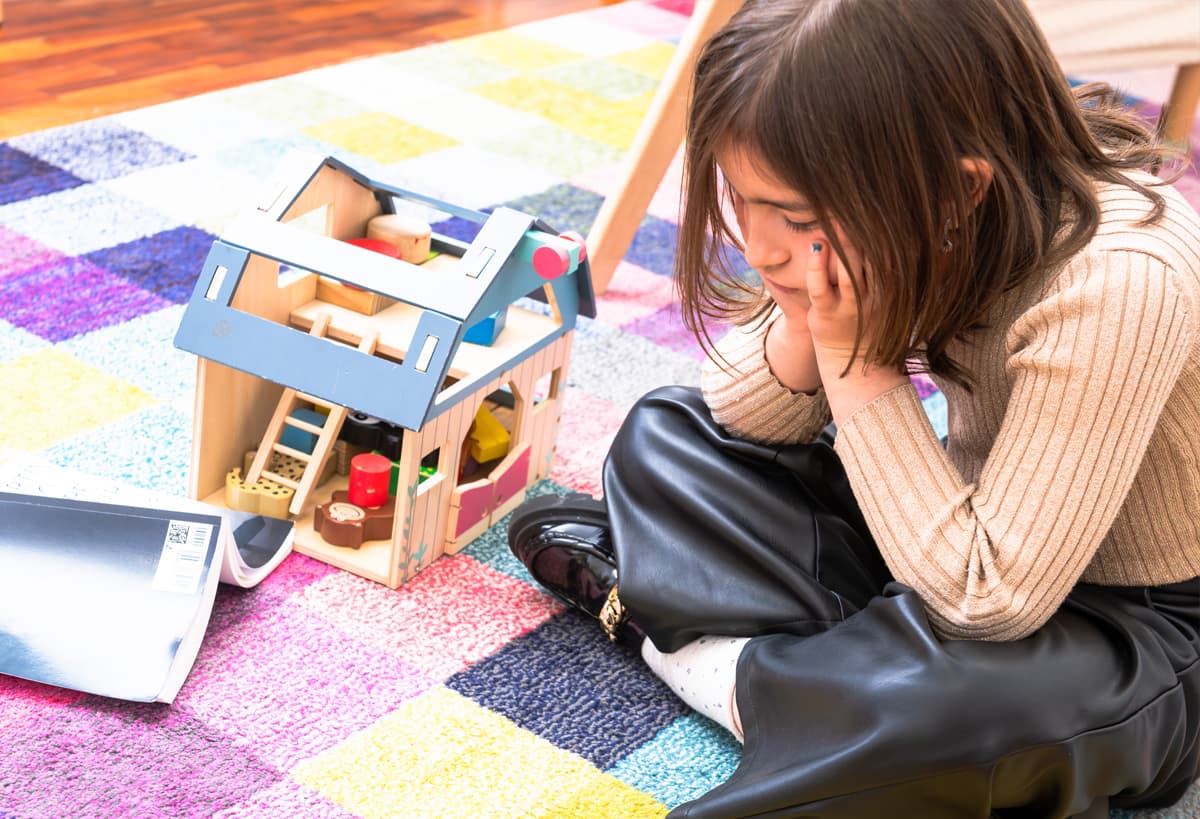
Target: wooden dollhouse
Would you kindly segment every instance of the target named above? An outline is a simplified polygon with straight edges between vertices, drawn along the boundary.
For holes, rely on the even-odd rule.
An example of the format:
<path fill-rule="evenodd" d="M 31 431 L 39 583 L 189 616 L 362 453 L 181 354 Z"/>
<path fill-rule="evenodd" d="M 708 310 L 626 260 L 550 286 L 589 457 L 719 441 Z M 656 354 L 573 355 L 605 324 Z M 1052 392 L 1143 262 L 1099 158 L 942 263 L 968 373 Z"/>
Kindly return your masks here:
<path fill-rule="evenodd" d="M 596 315 L 583 242 L 575 236 L 560 236 L 535 218 L 503 207 L 487 215 L 371 180 L 335 158 L 292 157 L 262 203 L 242 215 L 214 242 L 181 321 L 175 344 L 199 356 L 189 493 L 215 504 L 270 502 L 296 522 L 295 550 L 395 589 L 443 553 L 455 553 L 520 502 L 528 486 L 547 475 L 553 458 L 576 315 Z M 400 444 L 393 463 L 390 536 L 382 537 L 376 520 L 371 538 L 354 548 L 326 541 L 313 514 L 344 501 L 348 478 L 332 466 L 347 417 L 388 424 Z M 479 229 L 470 242 L 432 233 L 429 258 L 418 264 L 372 251 L 361 242 L 371 221 L 413 202 L 448 214 Z M 482 464 L 471 458 L 474 425 L 484 409 L 507 434 L 507 446 Z M 306 448 L 294 444 L 295 433 L 309 437 Z"/>

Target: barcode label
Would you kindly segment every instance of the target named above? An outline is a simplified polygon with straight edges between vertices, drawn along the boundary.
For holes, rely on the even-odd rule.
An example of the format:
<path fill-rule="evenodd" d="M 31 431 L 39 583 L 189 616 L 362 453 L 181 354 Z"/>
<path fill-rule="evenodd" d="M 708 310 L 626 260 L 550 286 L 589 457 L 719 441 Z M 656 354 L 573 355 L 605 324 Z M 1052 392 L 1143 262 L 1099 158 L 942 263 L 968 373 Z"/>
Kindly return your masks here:
<path fill-rule="evenodd" d="M 171 520 L 168 526 L 152 586 L 156 590 L 188 594 L 195 593 L 205 567 L 205 559 L 213 528 L 211 524 Z"/>

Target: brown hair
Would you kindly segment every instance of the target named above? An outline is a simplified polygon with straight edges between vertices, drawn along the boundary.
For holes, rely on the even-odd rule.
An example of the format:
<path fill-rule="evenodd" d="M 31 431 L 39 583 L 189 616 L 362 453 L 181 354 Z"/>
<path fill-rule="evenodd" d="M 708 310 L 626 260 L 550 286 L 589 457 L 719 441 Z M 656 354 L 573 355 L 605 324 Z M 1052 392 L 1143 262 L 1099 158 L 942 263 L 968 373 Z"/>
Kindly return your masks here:
<path fill-rule="evenodd" d="M 688 117 L 683 211 L 675 266 L 685 325 L 711 350 L 704 318 L 746 322 L 766 316 L 771 306 L 760 285 L 743 279 L 727 254 L 737 240 L 721 210 L 727 191 L 714 159 L 723 146 L 735 145 L 757 159 L 778 182 L 803 194 L 824 226 L 834 251 L 846 258 L 830 226 L 835 220 L 876 272 L 868 283 L 881 309 L 862 358 L 900 368 L 923 353 L 929 371 L 969 387 L 971 376 L 946 354 L 948 344 L 985 324 L 985 316 L 998 298 L 1039 271 L 1061 264 L 1087 244 L 1099 223 L 1096 180 L 1125 184 L 1153 200 L 1150 222 L 1162 214 L 1163 198 L 1123 172 L 1159 164 L 1168 152 L 1106 85 L 1072 90 L 1022 0 L 751 0 L 707 43 L 697 62 Z M 959 168 L 962 156 L 986 159 L 995 174 L 978 207 Z M 956 225 L 952 250 L 943 251 L 947 217 Z"/>

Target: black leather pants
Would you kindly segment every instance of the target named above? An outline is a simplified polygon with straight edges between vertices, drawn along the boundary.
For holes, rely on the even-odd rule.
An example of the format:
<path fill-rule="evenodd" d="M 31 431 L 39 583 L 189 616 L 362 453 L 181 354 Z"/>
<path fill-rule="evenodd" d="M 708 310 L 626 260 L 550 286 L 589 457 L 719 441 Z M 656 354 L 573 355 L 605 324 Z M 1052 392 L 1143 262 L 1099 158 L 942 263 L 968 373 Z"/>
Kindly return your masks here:
<path fill-rule="evenodd" d="M 696 390 L 666 387 L 640 400 L 613 443 L 603 480 L 618 558 L 620 597 L 659 649 L 671 652 L 704 633 L 753 636 L 738 664 L 736 697 L 746 737 L 743 761 L 729 781 L 671 814 L 692 817 L 766 816 L 943 819 L 1072 816 L 1110 796 L 1112 806 L 1166 806 L 1179 798 L 1200 770 L 1200 580 L 1152 588 L 1120 589 L 1080 584 L 1042 630 L 1025 639 L 1008 643 L 941 640 L 932 633 L 917 593 L 892 580 L 872 541 L 836 455 L 826 442 L 774 449 L 730 438 L 713 420 Z"/>

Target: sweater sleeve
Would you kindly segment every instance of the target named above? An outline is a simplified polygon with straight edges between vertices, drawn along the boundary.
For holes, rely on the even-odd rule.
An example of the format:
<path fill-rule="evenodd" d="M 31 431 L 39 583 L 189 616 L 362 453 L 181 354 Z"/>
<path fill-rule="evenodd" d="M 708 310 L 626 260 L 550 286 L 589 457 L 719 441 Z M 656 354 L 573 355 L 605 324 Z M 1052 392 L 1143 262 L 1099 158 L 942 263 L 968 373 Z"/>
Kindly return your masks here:
<path fill-rule="evenodd" d="M 966 483 L 937 440 L 914 390 L 909 385 L 890 391 L 859 410 L 839 428 L 837 447 L 865 516 L 894 577 L 919 591 L 935 630 L 950 638 L 1014 640 L 1032 633 L 1056 611 L 1097 550 L 1128 493 L 1162 409 L 1195 343 L 1195 320 L 1184 281 L 1157 257 L 1135 251 L 1106 251 L 1076 257 L 1058 278 L 1056 289 L 1017 317 L 1007 333 L 1006 367 L 1011 389 L 1000 430 L 975 484 Z"/>
<path fill-rule="evenodd" d="M 823 388 L 812 395 L 792 392 L 777 379 L 766 360 L 765 343 L 767 331 L 780 314 L 777 308 L 765 321 L 751 326 L 733 329 L 716 344 L 716 356 L 710 356 L 702 366 L 701 387 L 704 399 L 715 420 L 734 436 L 759 443 L 780 445 L 813 441 L 832 419 Z"/>

